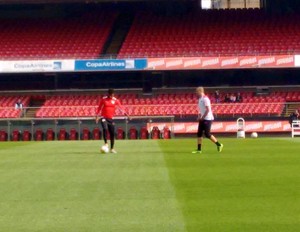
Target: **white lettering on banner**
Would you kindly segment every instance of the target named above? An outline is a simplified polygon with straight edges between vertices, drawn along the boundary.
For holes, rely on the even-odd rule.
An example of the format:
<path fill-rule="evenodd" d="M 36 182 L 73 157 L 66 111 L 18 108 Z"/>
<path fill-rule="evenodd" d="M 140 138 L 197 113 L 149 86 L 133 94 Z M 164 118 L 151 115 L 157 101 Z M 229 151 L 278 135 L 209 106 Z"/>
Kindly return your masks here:
<path fill-rule="evenodd" d="M 164 130 L 162 129 L 167 125 L 165 124 L 158 124 L 160 125 L 156 125 L 159 129 L 160 131 Z M 152 128 L 153 130 L 153 127 Z"/>
<path fill-rule="evenodd" d="M 251 58 L 243 59 L 240 61 L 240 66 L 248 65 L 257 63 L 257 58 L 255 57 Z"/>
<path fill-rule="evenodd" d="M 252 122 L 247 122 L 245 129 L 245 131 L 265 132 L 278 132 L 285 131 L 283 132 L 291 131 L 291 129 L 290 124 L 286 121 L 250 121 Z M 169 127 L 170 130 L 173 125 L 173 129 L 175 133 L 196 133 L 198 128 L 198 123 L 196 122 L 180 122 L 176 123 L 147 123 L 147 127 L 150 131 L 154 126 L 158 126 L 161 131 L 165 126 Z M 212 125 L 212 132 L 221 132 L 230 133 L 237 132 L 237 126 L 236 121 L 225 122 L 221 122 L 217 121 L 219 122 L 214 122 Z M 151 129 L 150 127 L 151 124 Z"/>
<path fill-rule="evenodd" d="M 177 131 L 181 131 L 185 129 L 185 124 L 183 123 L 177 123 L 179 124 L 175 124 L 174 129 L 175 133 Z"/>
<path fill-rule="evenodd" d="M 215 65 L 219 63 L 219 58 L 215 58 L 215 59 L 206 60 L 202 62 L 202 66 L 205 67 L 206 66 Z"/>
<path fill-rule="evenodd" d="M 201 59 L 196 59 L 192 60 L 189 60 L 184 62 L 184 67 L 194 66 L 202 64 L 201 63 Z"/>
<path fill-rule="evenodd" d="M 161 66 L 165 64 L 165 60 L 163 59 L 160 60 L 152 61 L 148 63 L 148 67 L 151 68 L 155 68 L 157 66 Z"/>
<path fill-rule="evenodd" d="M 125 60 L 125 68 L 128 69 L 134 69 L 135 67 L 135 61 L 133 60 Z"/>
<path fill-rule="evenodd" d="M 187 126 L 186 129 L 186 133 L 191 132 L 196 132 L 198 129 L 198 124 L 195 123 L 195 124 Z"/>
<path fill-rule="evenodd" d="M 268 58 L 260 59 L 258 63 L 259 65 L 270 64 L 275 62 L 275 57 L 270 57 Z"/>
<path fill-rule="evenodd" d="M 264 131 L 267 131 L 280 128 L 282 127 L 282 123 L 281 122 L 277 122 L 277 123 L 268 124 L 264 125 Z"/>
<path fill-rule="evenodd" d="M 219 130 L 223 128 L 223 123 L 213 123 L 212 126 L 212 130 Z"/>
<path fill-rule="evenodd" d="M 101 67 L 125 67 L 125 62 L 115 62 L 111 61 L 109 62 L 87 62 L 86 65 L 88 67 L 94 68 Z"/>
<path fill-rule="evenodd" d="M 31 63 L 25 64 L 15 63 L 14 66 L 15 69 L 43 69 L 52 68 L 53 66 L 53 64 L 39 63 Z"/>
<path fill-rule="evenodd" d="M 285 131 L 289 131 L 291 128 L 290 124 L 288 123 L 286 124 L 284 124 L 283 129 Z"/>
<path fill-rule="evenodd" d="M 295 60 L 294 59 L 293 57 L 288 57 L 286 58 L 282 58 L 277 60 L 276 64 L 278 65 L 291 63 Z"/>
<path fill-rule="evenodd" d="M 226 133 L 228 131 L 237 131 L 237 124 L 235 123 L 233 124 L 227 125 L 225 128 Z"/>
<path fill-rule="evenodd" d="M 257 123 L 247 124 L 245 128 L 246 131 L 259 129 L 263 127 L 263 123 L 261 122 Z"/>
<path fill-rule="evenodd" d="M 222 59 L 221 66 L 226 66 L 230 65 L 237 64 L 239 60 L 237 59 L 239 58 L 233 58 L 229 59 L 223 60 Z"/>
<path fill-rule="evenodd" d="M 169 67 L 181 65 L 183 64 L 183 60 L 181 59 L 177 60 L 174 60 L 166 62 L 166 67 L 168 68 Z"/>
<path fill-rule="evenodd" d="M 37 72 L 48 72 L 69 71 L 74 71 L 75 67 L 75 60 L 28 60 L 24 61 L 0 61 L 0 72 L 15 73 Z"/>

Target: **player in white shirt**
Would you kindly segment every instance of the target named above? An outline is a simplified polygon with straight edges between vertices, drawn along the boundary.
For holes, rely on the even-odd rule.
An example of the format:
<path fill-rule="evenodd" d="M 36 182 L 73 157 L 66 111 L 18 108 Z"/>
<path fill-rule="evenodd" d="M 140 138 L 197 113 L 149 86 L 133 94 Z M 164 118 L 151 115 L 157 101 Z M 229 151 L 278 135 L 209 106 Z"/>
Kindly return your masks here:
<path fill-rule="evenodd" d="M 214 117 L 211 108 L 211 103 L 209 98 L 205 95 L 204 88 L 199 86 L 196 90 L 196 94 L 197 93 L 199 97 L 198 106 L 199 110 L 198 119 L 197 119 L 199 122 L 197 135 L 198 139 L 198 143 L 197 150 L 196 150 L 191 153 L 195 154 L 199 153 L 199 155 L 202 151 L 203 131 L 204 135 L 214 143 L 216 144 L 217 148 L 218 151 L 221 152 L 223 148 L 223 144 L 219 143 L 215 136 L 211 135 L 210 130 L 211 130 L 211 126 L 214 119 Z"/>

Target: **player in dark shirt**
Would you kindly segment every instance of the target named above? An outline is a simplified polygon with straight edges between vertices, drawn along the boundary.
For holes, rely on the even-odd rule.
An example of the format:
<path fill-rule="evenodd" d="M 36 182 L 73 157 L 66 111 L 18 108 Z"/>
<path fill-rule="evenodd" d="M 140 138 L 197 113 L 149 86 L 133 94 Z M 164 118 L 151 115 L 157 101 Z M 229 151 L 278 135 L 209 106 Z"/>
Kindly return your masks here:
<path fill-rule="evenodd" d="M 289 117 L 289 122 L 292 127 L 292 122 L 296 120 L 299 120 L 299 114 L 298 110 L 295 110 L 295 112 L 291 113 Z"/>

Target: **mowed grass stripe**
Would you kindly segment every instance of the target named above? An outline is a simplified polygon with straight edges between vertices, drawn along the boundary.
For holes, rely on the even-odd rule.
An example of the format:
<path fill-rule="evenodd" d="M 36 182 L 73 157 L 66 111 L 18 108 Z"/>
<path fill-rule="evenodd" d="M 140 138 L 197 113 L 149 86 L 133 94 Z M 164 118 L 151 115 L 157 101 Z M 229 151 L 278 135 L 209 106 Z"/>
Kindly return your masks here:
<path fill-rule="evenodd" d="M 170 182 L 168 170 L 165 165 L 165 160 L 156 141 L 117 141 L 117 148 L 120 154 L 114 155 L 109 154 L 105 155 L 99 154 L 100 142 L 91 141 L 81 142 L 38 142 L 26 143 L 0 143 L 0 225 L 1 231 L 89 231 L 185 231 L 183 217 L 173 187 Z"/>
<path fill-rule="evenodd" d="M 270 231 L 297 231 L 300 227 L 300 148 L 300 144 L 288 139 L 281 139 L 264 138 L 260 139 L 220 139 L 225 145 L 224 150 L 221 154 L 217 153 L 214 145 L 207 140 L 204 141 L 203 154 L 194 156 L 190 153 L 196 146 L 195 139 L 160 141 L 160 145 L 165 154 L 165 159 L 169 169 L 171 179 L 174 186 L 185 217 L 187 231 L 220 231 L 225 232 Z"/>

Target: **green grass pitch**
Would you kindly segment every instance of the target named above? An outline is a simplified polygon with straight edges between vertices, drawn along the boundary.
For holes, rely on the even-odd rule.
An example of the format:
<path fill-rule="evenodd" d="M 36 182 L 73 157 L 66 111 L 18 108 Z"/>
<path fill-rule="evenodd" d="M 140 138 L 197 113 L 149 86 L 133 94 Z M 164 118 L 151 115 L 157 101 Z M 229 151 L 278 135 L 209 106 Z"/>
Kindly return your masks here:
<path fill-rule="evenodd" d="M 222 153 L 217 153 L 216 148 L 210 141 L 204 139 L 203 152 L 200 156 L 189 153 L 196 147 L 196 139 L 183 139 L 147 141 L 116 141 L 117 154 L 99 154 L 99 148 L 102 143 L 98 141 L 34 142 L 0 143 L 0 232 L 106 232 L 113 231 L 127 232 L 168 232 L 185 231 L 218 232 L 274 232 L 299 231 L 300 225 L 300 138 L 278 138 L 240 139 L 230 138 L 219 139 L 225 146 Z"/>

